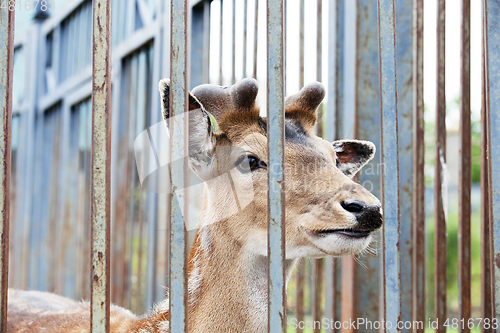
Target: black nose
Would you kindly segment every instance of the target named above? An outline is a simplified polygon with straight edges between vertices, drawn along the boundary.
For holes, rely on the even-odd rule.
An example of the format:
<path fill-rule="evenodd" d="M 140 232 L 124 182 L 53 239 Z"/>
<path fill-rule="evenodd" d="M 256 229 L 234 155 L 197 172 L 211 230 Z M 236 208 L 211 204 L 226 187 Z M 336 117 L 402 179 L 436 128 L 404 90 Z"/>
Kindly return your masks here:
<path fill-rule="evenodd" d="M 366 208 L 366 206 L 364 203 L 357 201 L 353 200 L 355 201 L 343 201 L 341 202 L 341 206 L 347 211 L 357 216 L 363 213 L 363 212 Z"/>
<path fill-rule="evenodd" d="M 369 231 L 373 231 L 379 229 L 382 225 L 383 220 L 380 208 L 380 205 L 367 205 L 359 201 L 353 200 L 351 201 L 345 201 L 341 202 L 341 206 L 347 211 L 351 213 L 355 216 L 358 223 L 355 229 L 361 229 Z"/>

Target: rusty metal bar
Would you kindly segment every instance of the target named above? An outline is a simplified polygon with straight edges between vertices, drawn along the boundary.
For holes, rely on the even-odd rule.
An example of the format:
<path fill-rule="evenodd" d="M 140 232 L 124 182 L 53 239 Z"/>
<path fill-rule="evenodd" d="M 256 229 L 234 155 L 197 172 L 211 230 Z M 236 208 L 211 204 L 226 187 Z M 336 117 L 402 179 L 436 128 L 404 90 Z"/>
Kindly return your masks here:
<path fill-rule="evenodd" d="M 111 1 L 105 0 L 94 0 L 93 5 L 93 45 L 92 68 L 93 72 L 92 79 L 92 146 L 91 203 L 92 266 L 91 275 L 91 332 L 109 332 L 110 326 L 109 316 L 110 310 L 110 199 L 111 123 L 111 60 L 110 56 L 111 44 Z"/>
<path fill-rule="evenodd" d="M 268 235 L 269 283 L 268 333 L 286 333 L 286 294 L 285 271 L 285 247 L 284 174 L 284 122 L 285 118 L 284 109 L 284 17 L 283 0 L 267 0 L 267 95 L 268 159 L 269 163 L 268 174 Z"/>
<path fill-rule="evenodd" d="M 498 69 L 500 68 L 500 2 L 497 1 L 485 0 L 483 12 L 485 16 L 485 55 L 486 89 L 486 111 L 488 126 L 488 169 L 490 216 L 490 225 L 492 272 L 492 318 L 500 319 L 500 111 L 500 73 Z M 500 333 L 500 325 L 497 325 L 495 331 Z"/>
<path fill-rule="evenodd" d="M 1 111 L 0 126 L 0 181 L 2 186 L 0 200 L 0 207 L 1 211 L 0 218 L 0 289 L 1 296 L 0 305 L 0 332 L 7 332 L 7 301 L 8 279 L 9 255 L 9 245 L 10 189 L 11 157 L 11 134 L 12 112 L 13 65 L 14 53 L 14 33 L 15 11 L 0 10 L 0 62 L 1 66 L 0 75 L 0 92 L 1 98 L 0 107 Z"/>
<path fill-rule="evenodd" d="M 466 323 L 471 316 L 471 224 L 471 184 L 472 180 L 471 167 L 471 121 L 470 98 L 470 0 L 462 0 L 461 51 L 460 119 L 460 148 L 459 191 L 459 219 L 458 242 L 458 264 L 459 270 L 458 274 L 459 302 L 459 320 L 464 319 Z M 469 333 L 470 329 L 468 325 L 459 325 L 459 332 Z"/>
<path fill-rule="evenodd" d="M 188 37 L 187 22 L 189 5 L 187 0 L 171 0 L 171 56 L 170 73 L 171 81 L 169 105 L 170 114 L 169 123 L 171 141 L 171 161 L 184 161 L 184 163 L 171 163 L 171 184 L 170 239 L 169 250 L 170 254 L 169 275 L 169 300 L 170 306 L 169 317 L 170 333 L 187 332 L 187 233 L 184 222 L 187 218 L 187 205 L 186 198 L 188 197 L 187 193 L 182 197 L 178 196 L 177 189 L 186 190 L 187 178 L 185 172 L 188 166 L 186 157 L 188 152 L 188 141 L 185 136 L 188 132 L 188 122 L 184 115 L 187 110 L 188 82 Z"/>
<path fill-rule="evenodd" d="M 412 207 L 413 187 L 413 136 L 408 134 L 413 132 L 413 92 L 412 86 L 413 80 L 413 39 L 408 37 L 413 35 L 413 0 L 395 0 L 396 19 L 397 85 L 398 129 L 399 190 L 400 200 L 400 236 L 401 270 L 401 322 L 412 322 L 412 298 L 413 290 L 412 285 L 413 271 L 412 254 L 414 247 L 412 240 L 413 231 L 412 218 L 413 211 Z M 410 332 L 411 330 L 403 327 L 401 332 Z"/>
<path fill-rule="evenodd" d="M 296 292 L 295 317 L 296 315 L 297 322 L 303 322 L 305 314 L 304 308 L 305 300 L 305 261 L 300 261 L 297 267 Z M 299 88 L 302 88 L 304 85 L 304 15 L 304 0 L 300 0 L 300 10 L 299 17 L 300 15 L 299 28 Z M 298 325 L 295 332 L 303 332 L 302 326 Z"/>
<path fill-rule="evenodd" d="M 247 74 L 247 44 L 247 34 L 248 14 L 248 0 L 244 0 L 243 21 L 243 57 L 242 74 L 242 78 L 246 78 Z"/>
<path fill-rule="evenodd" d="M 220 0 L 220 29 L 219 34 L 220 32 L 219 39 L 219 85 L 222 86 L 223 84 L 223 0 Z"/>
<path fill-rule="evenodd" d="M 438 333 L 444 333 L 446 330 L 443 325 L 446 319 L 446 311 L 447 307 L 446 302 L 447 297 L 446 292 L 447 285 L 446 274 L 447 251 L 446 220 L 444 202 L 446 183 L 445 175 L 446 159 L 446 126 L 445 122 L 446 114 L 445 81 L 445 0 L 438 0 L 437 5 L 437 73 L 436 129 L 436 140 L 434 198 L 435 229 L 434 240 L 434 297 L 435 317 L 439 322 Z"/>
<path fill-rule="evenodd" d="M 340 123 L 342 118 L 343 102 L 343 94 L 340 89 L 343 89 L 343 56 L 344 34 L 344 0 L 336 0 L 329 2 L 328 43 L 329 64 L 328 71 L 328 90 L 327 94 L 328 102 L 326 106 L 326 114 L 324 134 L 326 140 L 331 141 L 341 138 L 341 128 Z M 332 258 L 331 263 L 326 262 L 326 272 L 330 271 L 328 266 L 331 266 L 331 293 L 331 299 L 328 293 L 326 299 L 325 311 L 332 310 L 325 313 L 326 317 L 336 321 L 340 320 L 340 259 L 336 258 Z M 340 330 L 333 328 L 329 332 L 339 332 Z"/>
<path fill-rule="evenodd" d="M 377 147 L 381 146 L 381 132 L 380 113 L 373 112 L 373 106 L 380 105 L 379 38 L 377 28 L 378 6 L 376 1 L 370 0 L 359 0 L 355 2 L 345 1 L 345 35 L 344 88 L 343 93 L 344 103 L 338 112 L 343 113 L 341 130 L 343 134 L 352 138 L 374 142 Z M 342 320 L 362 318 L 371 321 L 380 320 L 382 291 L 380 287 L 382 282 L 382 256 L 369 255 L 363 257 L 364 269 L 359 269 L 352 256 L 342 258 Z M 381 165 L 380 154 L 376 154 L 364 170 L 378 170 L 374 172 L 359 172 L 356 176 L 356 181 L 365 186 L 377 197 L 381 199 L 381 181 L 379 169 Z M 381 232 L 374 235 L 374 242 L 381 243 Z M 378 301 L 372 302 L 363 302 L 366 297 Z M 347 279 L 352 279 L 352 283 L 346 284 Z M 354 135 L 351 134 L 354 126 Z"/>
<path fill-rule="evenodd" d="M 298 322 L 303 322 L 305 313 L 304 314 L 304 310 L 305 298 L 304 293 L 305 275 L 304 277 L 305 269 L 305 261 L 301 260 L 298 264 L 297 267 L 296 290 L 295 316 Z M 302 326 L 298 325 L 295 332 L 304 332 Z"/>
<path fill-rule="evenodd" d="M 316 26 L 317 34 L 317 40 L 316 61 L 316 80 L 322 82 L 322 0 L 317 0 L 317 28 Z M 318 137 L 323 137 L 323 103 L 318 108 L 317 114 L 318 120 L 316 128 L 316 132 Z"/>
<path fill-rule="evenodd" d="M 300 8 L 299 35 L 299 89 L 301 89 L 304 85 L 304 26 L 305 16 L 304 1 L 306 0 L 300 0 Z"/>
<path fill-rule="evenodd" d="M 258 60 L 257 62 L 258 42 L 258 22 L 259 0 L 254 0 L 255 2 L 255 7 L 254 28 L 254 38 L 253 63 L 253 78 L 257 79 L 257 66 Z"/>
<path fill-rule="evenodd" d="M 322 296 L 324 293 L 324 262 L 322 258 L 313 260 L 314 265 L 313 276 L 313 307 L 312 312 L 314 321 L 321 322 L 323 317 L 322 300 Z M 322 0 L 317 0 L 317 39 L 316 62 L 316 80 L 320 82 L 322 81 Z M 317 113 L 318 120 L 316 128 L 316 135 L 323 138 L 323 111 L 322 113 L 323 104 L 319 105 Z M 313 331 L 316 333 L 321 333 L 321 327 L 314 325 Z"/>
<path fill-rule="evenodd" d="M 490 218 L 489 214 L 490 210 L 488 184 L 488 163 L 487 158 L 488 136 L 488 130 L 486 104 L 486 94 L 485 41 L 485 29 L 482 29 L 483 34 L 482 43 L 482 95 L 481 118 L 481 153 L 480 175 L 481 197 L 481 224 L 480 237 L 482 246 L 480 255 L 481 265 L 481 318 L 492 318 L 491 268 L 490 251 L 491 242 L 490 237 Z M 492 329 L 487 329 L 483 326 L 480 333 L 491 333 Z M 483 14 L 483 24 L 485 20 Z"/>
<path fill-rule="evenodd" d="M 343 122 L 344 92 L 343 94 L 344 84 L 344 50 L 345 40 L 344 35 L 345 23 L 344 19 L 345 5 L 345 0 L 337 0 L 334 2 L 335 6 L 335 22 L 334 26 L 330 31 L 335 30 L 335 39 L 336 43 L 334 44 L 335 60 L 334 68 L 335 72 L 335 89 L 333 90 L 334 94 L 334 99 L 330 100 L 331 101 L 335 100 L 335 103 L 331 102 L 332 107 L 335 107 L 335 122 L 334 126 L 335 130 L 334 139 L 337 140 L 344 138 L 343 128 L 342 126 Z M 331 7 L 334 4 L 330 4 Z"/>
<path fill-rule="evenodd" d="M 413 266 L 413 277 L 412 281 L 413 291 L 412 320 L 425 322 L 425 246 L 418 246 L 425 243 L 425 189 L 424 166 L 424 111 L 423 88 L 423 0 L 415 0 L 413 3 L 413 52 L 414 56 L 413 67 L 413 176 Z M 424 333 L 424 328 L 415 328 L 415 333 Z"/>
<path fill-rule="evenodd" d="M 379 34 L 379 47 L 381 102 L 381 139 L 382 147 L 381 151 L 382 171 L 382 201 L 384 213 L 383 248 L 384 274 L 383 284 L 384 288 L 384 318 L 387 323 L 385 332 L 400 332 L 401 330 L 397 328 L 398 322 L 401 318 L 401 293 L 400 282 L 401 274 L 400 251 L 400 227 L 399 194 L 398 143 L 397 81 L 396 62 L 395 15 L 394 1 L 390 0 L 378 0 Z M 393 323 L 390 329 L 388 322 Z"/>
<path fill-rule="evenodd" d="M 232 67 L 231 78 L 231 82 L 233 85 L 236 81 L 236 71 L 235 67 L 236 55 L 235 57 L 236 51 L 236 0 L 233 0 L 232 3 Z"/>

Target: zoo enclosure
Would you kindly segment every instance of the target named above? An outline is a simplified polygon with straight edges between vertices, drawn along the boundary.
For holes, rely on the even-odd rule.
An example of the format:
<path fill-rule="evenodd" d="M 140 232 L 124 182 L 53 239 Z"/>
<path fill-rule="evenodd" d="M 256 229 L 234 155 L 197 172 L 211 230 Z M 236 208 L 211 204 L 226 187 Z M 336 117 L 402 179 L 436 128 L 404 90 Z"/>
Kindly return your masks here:
<path fill-rule="evenodd" d="M 157 1 L 135 0 L 113 2 L 112 56 L 108 55 L 105 42 L 91 54 L 92 2 L 75 0 L 51 18 L 39 17 L 30 32 L 13 37 L 14 12 L 2 11 L 2 46 L 2 178 L 2 328 L 6 325 L 7 252 L 10 256 L 9 286 L 54 291 L 73 298 L 89 298 L 90 237 L 91 195 L 90 175 L 99 158 L 91 164 L 91 96 L 97 92 L 92 85 L 92 56 L 107 59 L 106 89 L 101 99 L 94 98 L 94 112 L 111 110 L 111 138 L 104 138 L 104 146 L 111 141 L 113 153 L 106 162 L 111 169 L 102 189 L 108 202 L 93 214 L 103 213 L 103 240 L 96 241 L 112 259 L 103 263 L 102 277 L 93 294 L 140 312 L 164 297 L 161 285 L 182 283 L 182 255 L 171 253 L 177 275 L 169 273 L 167 246 L 172 236 L 180 247 L 169 247 L 184 252 L 184 221 L 174 218 L 175 210 L 166 196 L 140 190 L 132 156 L 134 139 L 142 130 L 161 120 L 156 85 L 161 77 L 172 77 L 173 93 L 206 82 L 226 84 L 246 75 L 260 78 L 258 68 L 267 67 L 257 59 L 265 47 L 257 32 L 264 27 L 265 15 L 246 16 L 252 1 L 243 0 L 243 52 L 241 60 L 232 52 L 230 77 L 224 74 L 224 35 L 229 30 L 234 51 L 236 40 L 236 0 L 230 13 L 219 4 L 219 20 L 213 19 L 217 1 Z M 423 199 L 422 0 L 379 1 L 380 17 L 376 1 L 356 1 L 318 1 L 317 35 L 328 34 L 328 44 L 323 47 L 322 38 L 317 38 L 316 79 L 323 81 L 322 65 L 328 65 L 328 92 L 318 133 L 328 139 L 351 137 L 373 141 L 382 151 L 371 164 L 387 166 L 390 177 L 361 174 L 357 181 L 373 183 L 372 191 L 384 201 L 385 219 L 383 256 L 366 258 L 367 270 L 356 269 L 352 258 L 342 259 L 341 265 L 330 260 L 314 261 L 313 318 L 356 318 L 425 321 L 424 248 L 413 244 L 425 244 Z M 500 82 L 498 71 L 500 59 L 500 2 L 484 0 L 484 106 L 482 110 L 483 142 L 481 182 L 483 198 L 488 198 L 482 206 L 482 318 L 500 318 L 499 267 L 493 260 L 499 253 L 499 138 Z M 469 2 L 463 0 L 461 126 L 462 149 L 460 255 L 461 317 L 470 318 L 470 193 Z M 437 155 L 435 197 L 436 227 L 436 318 L 446 318 L 446 235 L 442 183 L 445 145 L 444 52 L 444 1 L 438 0 L 438 52 Z M 267 18 L 269 50 L 277 52 L 268 66 L 288 64 L 279 59 L 285 46 L 282 25 L 288 18 L 280 1 L 268 1 L 275 7 Z M 285 81 L 282 71 L 267 74 L 269 85 L 269 113 L 281 109 Z M 304 0 L 299 1 L 299 87 L 304 84 Z M 304 314 L 304 268 L 298 274 L 295 314 L 299 320 Z M 270 312 L 270 332 L 281 331 L 282 300 Z M 271 271 L 270 284 L 280 281 L 281 250 L 270 260 L 278 265 L 278 271 Z M 105 307 L 94 311 L 96 325 L 106 328 Z M 184 289 L 172 288 L 172 301 L 184 302 Z M 184 319 L 179 315 L 172 327 L 182 332 Z M 265 8 L 265 1 L 253 1 L 254 13 Z M 93 30 L 109 41 L 109 24 L 102 30 Z M 183 111 L 185 100 L 175 100 L 175 112 Z M 215 60 L 208 50 L 219 47 L 219 57 Z M 209 75 L 212 67 L 219 67 L 218 79 Z M 99 102 L 108 103 L 112 97 L 111 109 L 99 108 Z M 93 12 L 110 22 L 109 12 Z M 215 28 L 220 34 L 219 43 L 212 42 Z M 225 16 L 232 17 L 231 30 L 226 28 Z M 170 49 L 176 47 L 184 53 L 171 56 Z M 242 62 L 241 76 L 236 71 L 236 63 Z M 271 234 L 280 236 L 279 223 Z M 380 38 L 374 26 L 383 26 Z M 112 246 L 105 240 L 111 232 Z M 365 302 L 366 298 L 382 300 L 378 302 Z M 184 44 L 189 30 L 189 48 Z M 279 141 L 280 129 L 273 126 Z M 328 57 L 322 57 L 324 49 L 328 49 Z M 107 1 L 99 1 L 105 10 Z M 382 105 L 382 113 L 373 105 Z M 253 28 L 253 42 L 248 36 Z"/>

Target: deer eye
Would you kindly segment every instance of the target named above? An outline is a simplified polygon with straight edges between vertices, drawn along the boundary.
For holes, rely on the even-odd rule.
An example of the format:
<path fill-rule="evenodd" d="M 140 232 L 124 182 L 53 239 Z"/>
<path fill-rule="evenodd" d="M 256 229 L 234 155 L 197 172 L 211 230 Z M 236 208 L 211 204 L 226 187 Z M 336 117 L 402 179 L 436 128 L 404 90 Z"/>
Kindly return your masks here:
<path fill-rule="evenodd" d="M 245 173 L 251 172 L 256 170 L 260 168 L 267 168 L 267 165 L 255 156 L 245 156 L 241 158 L 236 162 L 236 166 L 240 172 Z"/>

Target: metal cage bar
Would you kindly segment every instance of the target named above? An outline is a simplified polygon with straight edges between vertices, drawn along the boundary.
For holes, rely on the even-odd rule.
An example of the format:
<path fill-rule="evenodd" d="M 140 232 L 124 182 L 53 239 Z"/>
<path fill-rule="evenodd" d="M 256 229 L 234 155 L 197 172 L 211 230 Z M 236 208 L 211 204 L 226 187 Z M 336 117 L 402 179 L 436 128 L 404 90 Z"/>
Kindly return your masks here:
<path fill-rule="evenodd" d="M 285 232 L 284 228 L 285 216 L 284 205 L 285 201 L 284 192 L 284 174 L 283 170 L 285 161 L 284 151 L 284 60 L 284 7 L 283 0 L 267 0 L 267 105 L 268 159 L 269 163 L 268 172 L 268 255 L 269 262 L 268 321 L 268 332 L 273 333 L 286 332 L 286 311 L 285 298 L 286 294 L 285 271 Z"/>
<path fill-rule="evenodd" d="M 170 305 L 169 318 L 170 332 L 178 333 L 187 331 L 187 234 L 185 224 L 188 220 L 187 213 L 187 181 L 186 177 L 187 163 L 188 140 L 186 138 L 188 131 L 188 121 L 184 115 L 187 110 L 188 82 L 188 47 L 187 40 L 188 32 L 187 28 L 188 8 L 187 0 L 171 0 L 171 54 L 170 72 L 171 82 L 169 104 L 170 119 L 169 117 L 169 125 L 171 141 L 171 161 L 184 161 L 184 163 L 172 163 L 171 168 L 171 194 L 170 229 L 169 299 Z M 184 195 L 180 197 L 178 189 L 185 190 Z"/>
<path fill-rule="evenodd" d="M 91 302 L 91 332 L 109 332 L 110 326 L 109 316 L 110 312 L 110 231 L 110 173 L 111 133 L 110 129 L 111 117 L 111 67 L 110 63 L 111 37 L 111 0 L 95 0 L 93 4 L 93 46 L 92 65 L 92 149 L 91 196 L 92 245 Z"/>
<path fill-rule="evenodd" d="M 395 9 L 393 0 L 378 0 L 379 33 L 381 108 L 381 131 L 382 190 L 382 202 L 385 218 L 385 223 L 383 228 L 384 294 L 384 318 L 386 322 L 391 322 L 392 327 L 386 326 L 386 332 L 401 332 L 397 327 L 398 322 L 401 318 L 401 293 L 400 282 L 401 274 L 400 251 L 400 229 L 399 192 L 394 190 L 399 188 L 398 147 L 398 115 L 396 91 L 397 92 L 395 26 Z"/>
<path fill-rule="evenodd" d="M 492 273 L 492 297 L 493 305 L 492 318 L 500 318 L 500 204 L 500 97 L 500 54 L 500 2 L 491 0 L 484 0 L 484 6 L 485 20 L 484 24 L 485 32 L 485 55 L 486 77 L 486 113 L 488 125 L 488 141 L 489 145 L 488 154 L 488 171 L 490 195 L 489 199 L 491 220 L 490 222 Z M 496 332 L 500 332 L 500 326 L 497 326 Z"/>
<path fill-rule="evenodd" d="M 458 278 L 459 298 L 459 319 L 463 318 L 467 321 L 471 316 L 471 185 L 472 181 L 471 164 L 471 120 L 470 97 L 470 0 L 462 0 L 461 6 L 462 11 L 461 39 L 461 65 L 460 104 L 460 156 L 459 191 L 459 223 L 458 246 L 459 274 Z M 469 325 L 459 328 L 459 332 L 470 332 Z"/>
<path fill-rule="evenodd" d="M 443 196 L 448 196 L 444 191 L 443 186 L 446 182 L 444 171 L 446 160 L 446 126 L 445 122 L 446 114 L 445 83 L 445 0 L 438 0 L 437 5 L 437 63 L 436 74 L 437 80 L 436 84 L 437 88 L 436 97 L 436 143 L 435 168 L 434 191 L 434 211 L 435 223 L 434 246 L 434 265 L 435 269 L 434 280 L 434 300 L 435 318 L 439 320 L 439 327 L 437 332 L 444 333 L 446 330 L 443 325 L 446 319 L 447 309 L 447 295 L 446 290 L 447 286 L 446 267 L 447 247 L 446 224 L 446 217 Z"/>
<path fill-rule="evenodd" d="M 413 67 L 413 152 L 413 211 L 413 278 L 412 283 L 413 291 L 412 320 L 425 322 L 425 246 L 417 246 L 417 244 L 425 244 L 425 196 L 424 161 L 424 111 L 423 88 L 423 0 L 415 0 L 413 3 L 413 52 L 414 56 Z M 424 327 L 415 329 L 416 333 L 424 333 Z"/>
<path fill-rule="evenodd" d="M 305 261 L 300 261 L 297 266 L 296 289 L 296 294 L 295 315 L 298 322 L 304 321 L 305 312 L 304 308 L 305 300 L 305 267 L 306 269 Z M 299 75 L 299 88 L 302 88 L 304 85 L 304 19 L 305 15 L 304 6 L 304 0 L 300 0 L 299 19 L 299 69 L 298 67 Z M 303 332 L 303 328 L 299 325 L 296 330 L 296 332 Z"/>
<path fill-rule="evenodd" d="M 481 123 L 481 149 L 480 180 L 482 204 L 481 205 L 481 226 L 480 237 L 482 246 L 480 256 L 481 254 L 481 314 L 482 318 L 492 318 L 491 267 L 491 262 L 490 257 L 491 253 L 490 224 L 490 217 L 489 182 L 487 153 L 488 141 L 488 128 L 487 119 L 486 96 L 486 85 L 485 36 L 485 30 L 484 28 L 485 16 L 483 12 L 482 37 L 482 76 Z M 482 328 L 481 331 L 483 333 L 492 331 Z"/>
<path fill-rule="evenodd" d="M 413 81 L 413 39 L 407 37 L 413 35 L 413 15 L 412 0 L 395 0 L 395 7 L 396 23 L 397 79 L 398 136 L 399 189 L 400 201 L 400 223 L 401 279 L 400 285 L 401 289 L 401 321 L 408 322 L 412 320 L 412 278 L 413 272 L 412 253 L 414 246 L 412 237 L 413 229 L 412 221 L 413 171 L 414 165 L 413 156 L 413 136 L 408 134 L 413 132 L 413 90 L 411 85 Z M 403 328 L 402 332 L 410 332 L 410 330 Z"/>
<path fill-rule="evenodd" d="M 1 112 L 0 123 L 0 180 L 2 187 L 2 194 L 0 197 L 0 291 L 0 332 L 6 332 L 7 328 L 7 301 L 8 279 L 9 251 L 10 186 L 11 176 L 11 139 L 12 107 L 13 71 L 14 49 L 14 32 L 15 12 L 8 10 L 0 10 L 0 62 L 1 66 L 0 75 L 0 94 L 1 98 L 0 105 Z"/>

